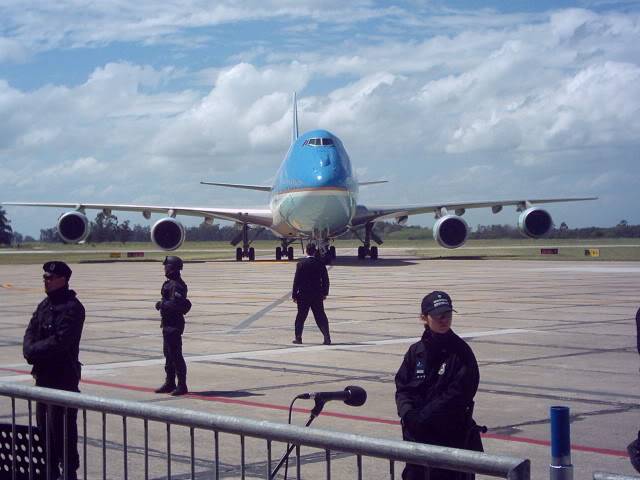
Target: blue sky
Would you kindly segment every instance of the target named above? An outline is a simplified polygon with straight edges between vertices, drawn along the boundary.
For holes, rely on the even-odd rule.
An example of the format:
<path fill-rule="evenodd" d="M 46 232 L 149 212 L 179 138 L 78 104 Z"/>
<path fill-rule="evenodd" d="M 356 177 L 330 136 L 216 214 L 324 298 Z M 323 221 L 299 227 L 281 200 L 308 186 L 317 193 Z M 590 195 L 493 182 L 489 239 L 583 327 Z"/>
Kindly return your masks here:
<path fill-rule="evenodd" d="M 601 197 L 596 203 L 550 206 L 556 223 L 567 222 L 570 226 L 613 225 L 622 219 L 639 224 L 640 148 L 640 1 L 412 1 L 402 2 L 286 1 L 206 2 L 197 0 L 114 2 L 3 0 L 0 11 L 0 201 L 56 201 L 172 204 L 194 206 L 263 206 L 268 201 L 264 194 L 200 186 L 200 180 L 269 184 L 286 150 L 290 136 L 291 92 L 298 91 L 301 129 L 327 128 L 343 140 L 361 180 L 390 179 L 390 183 L 361 190 L 362 203 L 405 204 L 592 195 Z M 54 210 L 6 207 L 14 229 L 28 235 L 55 224 Z M 516 213 L 509 209 L 496 215 L 483 211 L 466 213 L 468 224 L 515 223 Z M 434 219 L 427 215 L 411 217 L 410 223 L 430 225 Z M 126 217 L 134 223 L 146 223 L 140 216 Z"/>

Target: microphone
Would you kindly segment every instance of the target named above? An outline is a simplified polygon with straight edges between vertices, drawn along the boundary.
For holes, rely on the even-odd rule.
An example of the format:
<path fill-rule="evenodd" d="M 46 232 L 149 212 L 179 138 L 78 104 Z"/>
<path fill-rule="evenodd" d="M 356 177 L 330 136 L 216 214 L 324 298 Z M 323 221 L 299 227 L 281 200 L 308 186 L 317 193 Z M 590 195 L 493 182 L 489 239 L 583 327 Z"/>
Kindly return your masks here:
<path fill-rule="evenodd" d="M 367 393 L 363 388 L 356 386 L 347 386 L 344 390 L 340 391 L 326 392 L 317 392 L 305 393 L 298 396 L 298 398 L 305 399 L 313 399 L 317 401 L 324 402 L 332 400 L 341 400 L 346 404 L 352 406 L 360 406 L 364 404 L 367 397 Z"/>

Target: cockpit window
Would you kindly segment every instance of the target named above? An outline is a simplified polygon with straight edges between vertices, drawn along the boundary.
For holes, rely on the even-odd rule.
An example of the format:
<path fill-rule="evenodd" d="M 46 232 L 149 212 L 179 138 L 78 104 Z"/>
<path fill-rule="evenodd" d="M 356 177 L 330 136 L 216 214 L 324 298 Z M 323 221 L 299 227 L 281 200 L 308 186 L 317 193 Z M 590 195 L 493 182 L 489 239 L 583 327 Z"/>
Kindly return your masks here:
<path fill-rule="evenodd" d="M 322 146 L 329 146 L 334 145 L 333 139 L 329 138 L 310 138 L 312 139 L 305 140 L 303 144 L 303 145 Z"/>

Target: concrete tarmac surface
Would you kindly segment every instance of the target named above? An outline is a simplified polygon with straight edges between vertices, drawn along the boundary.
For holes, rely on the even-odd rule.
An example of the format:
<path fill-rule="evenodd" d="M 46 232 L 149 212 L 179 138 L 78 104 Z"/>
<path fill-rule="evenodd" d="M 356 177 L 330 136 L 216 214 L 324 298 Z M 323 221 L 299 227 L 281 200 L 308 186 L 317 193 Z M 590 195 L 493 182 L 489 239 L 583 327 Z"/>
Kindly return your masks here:
<path fill-rule="evenodd" d="M 361 407 L 350 407 L 338 401 L 329 402 L 313 427 L 397 440 L 401 439 L 394 399 L 394 376 L 408 347 L 423 333 L 418 311 L 422 296 L 434 289 L 448 291 L 454 302 L 453 329 L 471 344 L 480 365 L 481 381 L 475 408 L 475 421 L 490 428 L 483 440 L 486 452 L 532 459 L 532 479 L 549 479 L 549 407 L 562 404 L 571 408 L 572 458 L 575 478 L 591 478 L 594 470 L 633 474 L 625 449 L 640 427 L 639 355 L 636 350 L 635 314 L 640 304 L 640 263 L 477 260 L 471 259 L 419 260 L 398 249 L 387 253 L 381 248 L 381 258 L 375 262 L 343 257 L 330 266 L 331 294 L 325 303 L 334 344 L 325 347 L 310 311 L 300 346 L 291 344 L 296 307 L 289 298 L 295 263 L 264 258 L 254 262 L 218 261 L 186 264 L 183 273 L 193 305 L 183 339 L 190 394 L 179 398 L 152 393 L 164 380 L 162 341 L 158 312 L 154 309 L 164 277 L 160 262 L 73 263 L 71 284 L 88 311 L 81 344 L 84 393 L 200 411 L 287 423 L 287 409 L 294 395 L 306 392 L 342 390 L 346 385 L 359 385 L 368 391 L 368 401 Z M 0 265 L 0 380 L 33 384 L 21 348 L 23 333 L 38 302 L 44 297 L 40 265 Z M 107 478 L 124 478 L 122 418 L 107 416 Z M 102 427 L 100 414 L 87 414 L 88 478 L 103 478 Z M 172 427 L 171 479 L 191 478 L 189 429 Z M 149 457 L 150 479 L 167 478 L 166 425 L 150 424 Z M 128 420 L 127 472 L 130 478 L 144 478 L 142 421 Z M 195 431 L 195 479 L 215 478 L 212 432 Z M 240 478 L 240 442 L 238 437 L 220 433 L 220 479 Z M 246 478 L 265 478 L 266 442 L 246 438 Z M 301 478 L 326 478 L 323 451 L 301 448 Z M 356 457 L 335 452 L 331 459 L 332 479 L 355 478 Z M 364 457 L 363 479 L 389 478 L 389 462 Z M 11 401 L 0 397 L 2 423 L 11 422 Z M 27 424 L 27 402 L 17 400 L 18 423 Z M 303 425 L 309 414 L 297 410 L 292 423 Z M 314 402 L 298 400 L 294 406 L 309 410 Z M 284 446 L 274 442 L 272 458 L 279 457 Z M 296 478 L 294 461 L 289 468 L 289 478 Z M 404 465 L 395 464 L 396 479 Z M 79 419 L 80 447 L 84 437 Z"/>

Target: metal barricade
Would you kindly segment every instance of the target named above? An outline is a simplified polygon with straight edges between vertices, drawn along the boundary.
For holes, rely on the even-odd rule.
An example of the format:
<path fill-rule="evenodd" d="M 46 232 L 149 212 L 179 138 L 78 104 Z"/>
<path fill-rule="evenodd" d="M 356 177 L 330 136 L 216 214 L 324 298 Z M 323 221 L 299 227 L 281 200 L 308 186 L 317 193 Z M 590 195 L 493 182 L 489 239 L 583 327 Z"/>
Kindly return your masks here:
<path fill-rule="evenodd" d="M 627 475 L 611 473 L 603 472 L 594 472 L 593 476 L 593 480 L 640 480 L 640 477 L 636 476 Z"/>
<path fill-rule="evenodd" d="M 332 464 L 354 455 L 356 462 L 341 470 L 340 478 L 347 478 L 345 471 L 359 479 L 363 478 L 363 458 L 383 459 L 388 467 L 375 466 L 375 475 L 367 474 L 365 478 L 397 478 L 395 462 L 404 462 L 516 480 L 528 480 L 530 476 L 530 460 L 457 449 L 384 439 L 276 423 L 147 404 L 17 384 L 0 382 L 0 396 L 11 398 L 11 411 L 12 425 L 16 425 L 16 399 L 26 400 L 30 427 L 33 401 L 74 409 L 83 413 L 79 419 L 79 435 L 82 439 L 81 466 L 85 480 L 90 466 L 93 472 L 88 478 L 97 478 L 95 463 L 102 462 L 101 477 L 106 480 L 108 467 L 113 470 L 116 462 L 107 461 L 108 416 L 120 416 L 122 422 L 117 426 L 119 442 L 110 441 L 110 448 L 121 453 L 116 478 L 150 478 L 150 457 L 157 463 L 166 461 L 166 478 L 172 478 L 172 456 L 177 448 L 187 452 L 180 457 L 190 468 L 178 477 L 196 479 L 196 467 L 204 462 L 195 454 L 196 448 L 207 449 L 211 478 L 229 478 L 229 472 L 221 472 L 221 434 L 232 434 L 240 439 L 239 452 L 234 447 L 233 456 L 239 453 L 238 478 L 269 478 L 273 463 L 272 458 L 273 442 L 290 443 L 296 445 L 294 458 L 296 478 L 300 478 L 303 467 L 307 478 L 332 478 Z M 150 421 L 166 425 L 165 450 L 150 448 L 149 439 Z M 100 431 L 95 430 L 94 437 L 101 435 L 101 439 L 88 438 L 87 413 L 100 415 Z M 249 472 L 246 455 L 248 438 L 257 443 L 250 453 L 255 458 L 261 450 L 266 460 L 257 463 L 253 460 Z M 189 436 L 172 447 L 172 437 L 180 433 L 174 426 L 188 427 Z M 130 449 L 144 457 L 143 465 L 135 464 L 136 472 L 131 468 L 129 454 Z M 213 432 L 213 443 L 196 441 L 196 431 Z M 142 419 L 142 431 L 136 429 L 137 445 L 132 444 L 132 419 Z M 317 451 L 313 456 L 302 458 L 301 450 L 303 446 Z M 324 464 L 324 471 L 321 475 L 315 470 L 309 475 L 306 468 L 321 468 L 316 464 Z M 88 441 L 92 450 L 88 455 Z M 93 454 L 101 450 L 101 457 Z"/>

